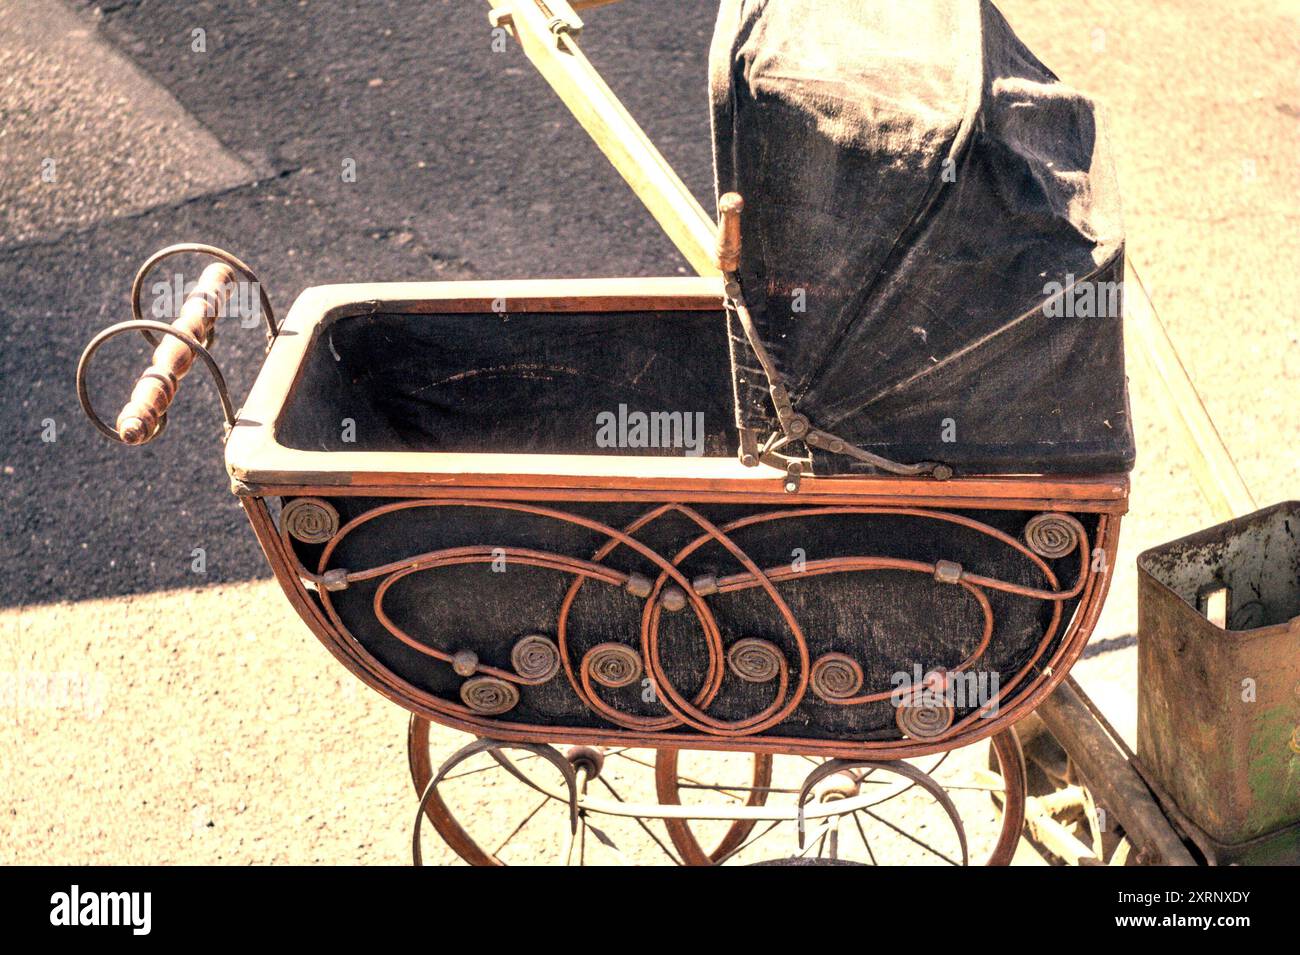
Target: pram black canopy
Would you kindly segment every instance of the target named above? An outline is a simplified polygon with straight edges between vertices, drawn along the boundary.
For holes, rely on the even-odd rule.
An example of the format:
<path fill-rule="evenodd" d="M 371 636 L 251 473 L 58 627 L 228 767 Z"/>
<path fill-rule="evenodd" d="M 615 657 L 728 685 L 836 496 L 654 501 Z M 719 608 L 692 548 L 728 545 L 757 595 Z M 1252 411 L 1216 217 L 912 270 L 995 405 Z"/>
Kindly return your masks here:
<path fill-rule="evenodd" d="M 1123 231 L 1108 144 L 1093 101 L 1062 83 L 1024 47 L 993 4 L 977 0 L 722 0 L 710 58 L 716 179 L 719 195 L 735 190 L 745 198 L 740 282 L 756 331 L 799 411 L 822 431 L 897 462 L 941 461 L 963 473 L 1085 474 L 1128 470 L 1135 455 L 1126 398 L 1122 336 Z M 730 330 L 737 425 L 764 435 L 778 430 L 767 380 L 735 316 Z M 848 457 L 812 449 L 817 472 L 838 473 L 871 468 Z"/>

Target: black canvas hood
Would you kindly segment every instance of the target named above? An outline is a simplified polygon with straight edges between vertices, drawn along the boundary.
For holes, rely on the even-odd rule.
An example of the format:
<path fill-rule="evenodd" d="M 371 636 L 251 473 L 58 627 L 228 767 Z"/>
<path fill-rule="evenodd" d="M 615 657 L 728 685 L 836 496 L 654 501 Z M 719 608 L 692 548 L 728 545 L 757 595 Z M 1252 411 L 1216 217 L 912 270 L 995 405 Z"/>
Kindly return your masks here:
<path fill-rule="evenodd" d="M 992 3 L 973 0 L 722 0 L 710 58 L 716 189 L 745 197 L 740 283 L 757 332 L 799 411 L 818 428 L 891 460 L 949 462 L 961 473 L 1088 473 L 1128 470 L 1134 457 L 1126 399 L 1122 336 L 1123 233 L 1110 151 L 1095 103 L 1062 82 L 1027 50 Z M 740 327 L 731 328 L 737 424 L 765 434 L 777 429 L 766 380 Z M 864 468 L 852 459 L 814 452 L 817 470 L 835 472 Z"/>

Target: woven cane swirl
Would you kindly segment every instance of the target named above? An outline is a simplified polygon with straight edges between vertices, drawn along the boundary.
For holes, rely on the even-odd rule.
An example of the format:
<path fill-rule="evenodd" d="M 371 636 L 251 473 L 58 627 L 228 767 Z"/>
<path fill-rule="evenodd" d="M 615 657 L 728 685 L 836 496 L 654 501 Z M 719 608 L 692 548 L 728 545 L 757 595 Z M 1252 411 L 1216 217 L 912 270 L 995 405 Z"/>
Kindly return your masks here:
<path fill-rule="evenodd" d="M 818 697 L 828 702 L 834 702 L 854 696 L 861 688 L 863 681 L 863 672 L 861 666 L 848 655 L 837 653 L 830 653 L 819 658 L 813 665 L 811 673 L 811 688 Z"/>
<path fill-rule="evenodd" d="M 519 694 L 514 685 L 497 677 L 481 676 L 467 680 L 460 688 L 460 696 L 465 705 L 475 712 L 484 715 L 497 715 L 507 712 L 518 703 Z"/>
<path fill-rule="evenodd" d="M 511 660 L 514 669 L 519 676 L 530 682 L 541 683 L 550 680 L 559 670 L 561 664 L 558 646 L 549 638 L 540 634 L 530 634 L 519 640 L 512 649 Z"/>
<path fill-rule="evenodd" d="M 941 697 L 930 691 L 922 690 L 915 693 L 897 707 L 895 717 L 900 731 L 908 738 L 919 740 L 930 740 L 942 737 L 952 725 L 955 715 L 953 708 L 942 701 Z"/>
<path fill-rule="evenodd" d="M 780 674 L 781 652 L 772 642 L 755 638 L 746 638 L 734 643 L 727 653 L 727 661 L 732 672 L 743 681 L 754 683 L 765 683 L 774 679 Z"/>
<path fill-rule="evenodd" d="M 1027 544 L 1037 555 L 1050 559 L 1056 559 L 1071 553 L 1078 545 L 1080 539 L 1073 520 L 1063 515 L 1044 513 L 1031 518 L 1025 527 L 1024 536 Z"/>
<path fill-rule="evenodd" d="M 617 643 L 604 643 L 593 648 L 587 655 L 584 662 L 591 675 L 591 679 L 601 685 L 611 688 L 624 687 L 634 682 L 642 675 L 642 662 L 638 653 L 631 647 Z"/>
<path fill-rule="evenodd" d="M 317 498 L 297 498 L 285 505 L 281 513 L 281 526 L 294 538 L 304 543 L 319 544 L 329 541 L 339 529 L 339 516 L 335 508 L 327 501 Z"/>

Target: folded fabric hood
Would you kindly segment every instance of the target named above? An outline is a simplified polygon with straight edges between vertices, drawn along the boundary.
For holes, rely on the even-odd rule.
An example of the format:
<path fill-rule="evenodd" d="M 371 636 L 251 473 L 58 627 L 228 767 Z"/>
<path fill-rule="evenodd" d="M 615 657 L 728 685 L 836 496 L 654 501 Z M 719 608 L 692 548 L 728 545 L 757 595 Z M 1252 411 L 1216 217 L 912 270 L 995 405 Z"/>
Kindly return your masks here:
<path fill-rule="evenodd" d="M 717 193 L 738 192 L 745 201 L 738 280 L 756 333 L 795 409 L 823 433 L 896 462 L 942 461 L 959 473 L 1104 473 L 1131 468 L 1134 452 L 1126 395 L 1122 335 L 1123 234 L 1111 157 L 1095 103 L 1058 80 L 1018 39 L 993 4 L 975 0 L 723 0 L 709 57 Z M 758 440 L 780 431 L 766 374 L 734 313 L 730 328 L 737 425 Z M 863 460 L 812 447 L 814 470 L 823 474 L 874 470 Z"/>

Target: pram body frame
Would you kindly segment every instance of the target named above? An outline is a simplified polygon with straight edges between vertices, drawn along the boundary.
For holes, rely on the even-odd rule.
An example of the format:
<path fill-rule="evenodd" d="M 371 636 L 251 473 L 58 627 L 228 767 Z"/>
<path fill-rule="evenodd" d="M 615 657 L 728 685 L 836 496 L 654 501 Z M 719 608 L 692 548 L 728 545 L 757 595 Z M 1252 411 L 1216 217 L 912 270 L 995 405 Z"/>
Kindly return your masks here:
<path fill-rule="evenodd" d="M 276 441 L 276 425 L 299 383 L 301 368 L 321 329 L 342 318 L 378 312 L 447 314 L 487 312 L 496 301 L 525 312 L 678 311 L 716 313 L 721 299 L 720 281 L 710 278 L 666 278 L 360 284 L 316 287 L 303 293 L 287 317 L 230 434 L 226 449 L 227 471 L 278 580 L 295 609 L 332 654 L 366 684 L 419 717 L 479 735 L 523 743 L 543 743 L 559 738 L 590 745 L 624 745 L 892 759 L 922 755 L 979 740 L 1009 726 L 1029 711 L 1063 679 L 1091 633 L 1105 597 L 1128 492 L 1127 476 L 1072 478 L 1033 476 L 960 477 L 947 482 L 890 476 L 806 476 L 796 495 L 783 489 L 784 473 L 770 466 L 746 467 L 733 458 L 605 455 L 303 450 Z M 643 502 L 648 506 L 738 503 L 773 506 L 999 510 L 1097 515 L 1098 573 L 1091 573 L 1049 667 L 997 713 L 954 737 L 873 743 L 793 737 L 784 734 L 731 736 L 694 732 L 640 732 L 617 726 L 602 728 L 515 724 L 506 719 L 449 714 L 438 699 L 382 665 L 322 604 L 292 546 L 271 515 L 273 499 L 363 497 L 392 502 L 523 502 L 562 509 L 567 502 Z"/>

